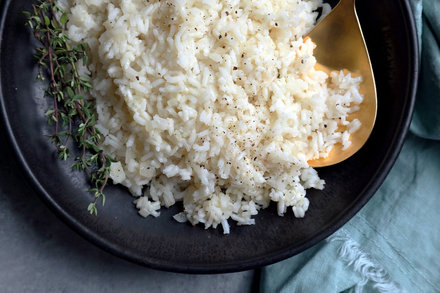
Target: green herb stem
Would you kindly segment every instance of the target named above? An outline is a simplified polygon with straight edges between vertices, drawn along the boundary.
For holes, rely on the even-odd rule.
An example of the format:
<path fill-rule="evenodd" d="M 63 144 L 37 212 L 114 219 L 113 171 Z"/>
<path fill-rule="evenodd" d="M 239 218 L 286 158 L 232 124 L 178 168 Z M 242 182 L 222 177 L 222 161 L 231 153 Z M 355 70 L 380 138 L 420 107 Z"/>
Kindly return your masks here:
<path fill-rule="evenodd" d="M 90 192 L 94 192 L 94 198 L 87 209 L 91 214 L 97 215 L 97 202 L 100 198 L 103 206 L 105 202 L 105 196 L 103 192 L 108 183 L 111 162 L 115 160 L 104 153 L 99 146 L 103 139 L 102 135 L 96 127 L 96 114 L 94 101 L 87 96 L 91 87 L 90 76 L 81 76 L 78 71 L 77 62 L 83 62 L 84 66 L 88 60 L 86 43 L 71 47 L 69 36 L 65 34 L 68 17 L 57 5 L 55 0 L 39 0 L 33 6 L 33 13 L 25 11 L 24 13 L 27 19 L 26 23 L 31 29 L 35 38 L 41 43 L 42 47 L 37 48 L 35 56 L 38 66 L 37 80 L 45 81 L 45 76 L 49 76 L 49 85 L 44 94 L 53 100 L 53 108 L 47 110 L 48 123 L 55 124 L 54 134 L 49 136 L 56 147 L 59 157 L 66 161 L 71 155 L 68 145 L 70 137 L 74 140 L 78 148 L 82 150 L 80 156 L 76 157 L 72 168 L 85 171 L 89 174 L 91 186 Z M 58 20 L 57 15 L 61 15 Z"/>

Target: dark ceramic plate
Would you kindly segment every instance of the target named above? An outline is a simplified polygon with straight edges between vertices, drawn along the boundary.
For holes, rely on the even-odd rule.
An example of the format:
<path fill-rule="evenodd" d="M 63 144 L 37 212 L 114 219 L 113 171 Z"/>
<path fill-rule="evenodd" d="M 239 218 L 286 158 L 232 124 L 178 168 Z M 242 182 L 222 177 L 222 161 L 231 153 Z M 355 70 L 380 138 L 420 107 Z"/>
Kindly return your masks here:
<path fill-rule="evenodd" d="M 52 132 L 43 115 L 50 103 L 43 95 L 43 86 L 35 82 L 36 70 L 32 56 L 35 44 L 30 33 L 24 26 L 22 11 L 30 9 L 31 0 L 2 0 L 0 68 L 1 80 L 0 100 L 2 116 L 11 141 L 19 159 L 41 197 L 62 219 L 83 236 L 104 249 L 121 257 L 153 268 L 180 272 L 207 273 L 240 271 L 273 263 L 297 254 L 327 237 L 355 215 L 371 197 L 386 177 L 400 150 L 411 119 L 418 71 L 416 33 L 408 1 L 357 0 L 357 8 L 371 56 L 377 82 L 378 96 L 378 109 L 377 124 L 366 146 L 353 157 L 338 165 L 320 169 L 319 174 L 328 182 L 324 191 L 309 190 L 308 195 L 311 205 L 304 219 L 295 219 L 290 211 L 283 217 L 277 217 L 275 205 L 259 213 L 254 226 L 232 226 L 230 235 L 223 235 L 221 229 L 214 230 L 177 223 L 171 218 L 181 207 L 176 206 L 162 212 L 159 218 L 141 218 L 132 203 L 133 199 L 125 189 L 113 186 L 108 187 L 106 207 L 100 209 L 98 217 L 91 216 L 85 211 L 91 199 L 85 177 L 82 173 L 72 172 L 69 163 L 59 161 L 50 142 L 42 134 Z"/>

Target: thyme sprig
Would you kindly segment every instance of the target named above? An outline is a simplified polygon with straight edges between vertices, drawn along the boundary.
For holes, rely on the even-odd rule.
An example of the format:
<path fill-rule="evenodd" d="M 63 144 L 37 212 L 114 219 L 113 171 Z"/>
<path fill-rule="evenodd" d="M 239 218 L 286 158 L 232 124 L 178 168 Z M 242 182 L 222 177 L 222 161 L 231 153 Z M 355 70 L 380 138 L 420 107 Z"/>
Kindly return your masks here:
<path fill-rule="evenodd" d="M 49 124 L 54 125 L 54 134 L 48 135 L 56 147 L 60 159 L 67 160 L 72 154 L 68 146 L 72 139 L 81 151 L 81 155 L 76 156 L 72 169 L 85 171 L 89 174 L 91 187 L 90 191 L 94 194 L 94 200 L 89 204 L 87 209 L 90 214 L 97 215 L 97 203 L 100 198 L 103 206 L 106 198 L 103 192 L 108 182 L 110 170 L 110 165 L 114 160 L 103 152 L 99 145 L 103 138 L 96 125 L 95 103 L 86 95 L 92 87 L 90 76 L 80 74 L 79 67 L 81 61 L 85 67 L 88 60 L 86 43 L 71 47 L 69 36 L 65 33 L 68 16 L 57 5 L 56 0 L 39 0 L 33 6 L 33 12 L 25 11 L 26 25 L 30 27 L 35 38 L 43 45 L 36 49 L 35 57 L 38 67 L 37 80 L 43 81 L 48 80 L 48 86 L 44 95 L 52 100 L 53 107 L 45 113 Z"/>

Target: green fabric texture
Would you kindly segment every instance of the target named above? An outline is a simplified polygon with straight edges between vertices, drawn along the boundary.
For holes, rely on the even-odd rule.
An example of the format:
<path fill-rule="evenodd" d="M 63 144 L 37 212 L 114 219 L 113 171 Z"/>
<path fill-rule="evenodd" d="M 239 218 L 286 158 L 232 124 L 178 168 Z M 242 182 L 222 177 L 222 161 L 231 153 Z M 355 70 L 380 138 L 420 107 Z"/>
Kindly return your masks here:
<path fill-rule="evenodd" d="M 326 292 L 440 292 L 440 118 L 440 0 L 412 0 L 412 5 L 420 39 L 421 77 L 419 85 L 414 117 L 408 137 L 396 163 L 384 183 L 367 205 L 343 227 L 326 240 L 296 256 L 263 269 L 260 286 L 261 292 Z"/>
<path fill-rule="evenodd" d="M 438 97 L 440 93 L 440 0 L 413 0 L 413 9 L 419 30 L 419 41 L 421 38 L 421 55 L 422 61 L 417 98 L 413 120 L 411 127 L 411 131 L 419 136 L 430 139 L 440 140 L 440 101 Z"/>

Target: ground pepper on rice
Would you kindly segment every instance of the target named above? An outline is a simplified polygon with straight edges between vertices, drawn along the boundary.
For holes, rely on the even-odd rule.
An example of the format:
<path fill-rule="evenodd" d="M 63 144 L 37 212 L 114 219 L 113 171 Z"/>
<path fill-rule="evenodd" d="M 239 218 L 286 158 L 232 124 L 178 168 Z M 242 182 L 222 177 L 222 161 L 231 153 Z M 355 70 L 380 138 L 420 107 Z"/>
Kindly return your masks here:
<path fill-rule="evenodd" d="M 327 155 L 336 142 L 349 147 L 349 135 L 360 127 L 359 121 L 347 121 L 347 115 L 359 109 L 363 97 L 359 93 L 360 79 L 336 71 L 330 75 L 314 69 L 316 61 L 313 56 L 314 42 L 304 36 L 315 24 L 318 15 L 316 10 L 323 5 L 321 0 L 265 0 L 224 0 L 170 0 L 166 1 L 120 0 L 61 0 L 61 4 L 69 16 L 68 32 L 73 42 L 85 42 L 90 48 L 89 64 L 82 70 L 92 73 L 98 120 L 97 126 L 104 136 L 103 150 L 119 161 L 111 166 L 111 177 L 114 182 L 126 186 L 136 199 L 135 203 L 141 216 L 159 216 L 161 207 L 173 206 L 176 201 L 183 201 L 184 210 L 174 218 L 180 222 L 202 223 L 205 228 L 222 226 L 225 234 L 230 232 L 229 224 L 233 221 L 240 225 L 254 224 L 257 212 L 275 201 L 280 216 L 291 210 L 296 217 L 303 217 L 309 205 L 305 190 L 312 188 L 323 189 L 325 184 L 314 169 L 308 166 L 306 161 Z M 340 124 L 347 126 L 345 131 L 337 130 Z"/>

